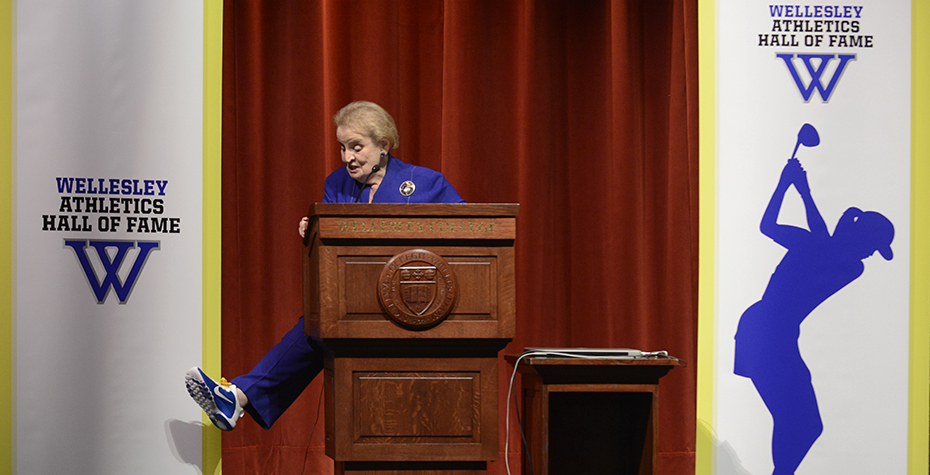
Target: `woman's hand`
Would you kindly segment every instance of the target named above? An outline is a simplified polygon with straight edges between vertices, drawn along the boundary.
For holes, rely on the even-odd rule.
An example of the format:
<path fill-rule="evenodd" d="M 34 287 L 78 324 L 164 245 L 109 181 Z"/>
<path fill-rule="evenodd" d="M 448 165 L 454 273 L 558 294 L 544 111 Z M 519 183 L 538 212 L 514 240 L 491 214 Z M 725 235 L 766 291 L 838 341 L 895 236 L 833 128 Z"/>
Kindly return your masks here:
<path fill-rule="evenodd" d="M 305 236 L 306 230 L 308 226 L 309 222 L 309 220 L 307 217 L 303 217 L 300 222 L 299 225 L 299 234 L 303 239 Z"/>
<path fill-rule="evenodd" d="M 806 173 L 798 159 L 790 159 L 789 164 L 793 161 L 796 165 L 791 165 L 796 169 L 793 171 L 794 177 L 793 183 L 798 192 L 803 196 L 810 196 L 810 189 Z"/>
<path fill-rule="evenodd" d="M 807 179 L 806 172 L 801 165 L 798 159 L 793 158 L 788 160 L 782 172 L 779 183 L 779 186 L 784 189 L 793 184 L 801 195 L 809 195 L 810 191 Z"/>

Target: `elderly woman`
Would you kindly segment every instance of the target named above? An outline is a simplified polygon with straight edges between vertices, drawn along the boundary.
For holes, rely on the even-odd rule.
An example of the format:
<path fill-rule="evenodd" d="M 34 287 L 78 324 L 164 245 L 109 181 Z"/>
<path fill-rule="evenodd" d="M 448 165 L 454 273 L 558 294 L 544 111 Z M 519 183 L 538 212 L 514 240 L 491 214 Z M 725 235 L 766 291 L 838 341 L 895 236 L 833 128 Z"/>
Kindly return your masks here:
<path fill-rule="evenodd" d="M 325 181 L 323 203 L 461 203 L 465 202 L 439 172 L 407 164 L 389 153 L 398 146 L 399 136 L 393 119 L 381 106 L 370 102 L 360 101 L 348 104 L 335 115 L 336 135 L 345 167 L 335 170 Z M 323 368 L 323 354 L 320 341 L 305 334 L 302 316 L 293 328 L 262 359 L 249 373 L 233 379 L 231 384 L 216 383 L 197 367 L 191 368 L 185 375 L 187 390 L 216 426 L 223 430 L 232 430 L 242 413 L 247 411 L 261 427 L 268 429 L 293 402 Z M 298 230 L 303 237 L 307 224 L 307 218 L 302 218 Z"/>

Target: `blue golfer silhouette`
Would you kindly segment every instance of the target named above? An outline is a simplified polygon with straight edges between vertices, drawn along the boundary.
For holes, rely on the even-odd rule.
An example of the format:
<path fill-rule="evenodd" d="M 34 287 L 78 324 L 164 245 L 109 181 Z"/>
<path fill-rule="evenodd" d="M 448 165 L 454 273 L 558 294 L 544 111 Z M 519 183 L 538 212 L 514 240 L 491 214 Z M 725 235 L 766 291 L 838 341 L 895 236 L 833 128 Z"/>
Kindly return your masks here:
<path fill-rule="evenodd" d="M 812 198 L 805 172 L 797 158 L 791 158 L 783 169 L 780 179 L 764 213 L 760 227 L 762 233 L 788 250 L 776 268 L 761 299 L 749 307 L 741 316 L 736 336 L 734 373 L 751 379 L 773 418 L 772 454 L 774 465 L 773 475 L 793 474 L 823 430 L 810 372 L 801 356 L 798 344 L 801 322 L 821 303 L 861 275 L 865 269 L 862 260 L 878 251 L 887 261 L 894 257 L 890 245 L 894 236 L 894 225 L 881 214 L 852 207 L 844 212 L 831 235 Z M 801 195 L 806 213 L 808 229 L 778 224 L 777 218 L 786 192 L 792 184 Z M 806 124 L 799 136 L 799 144 L 815 145 L 820 142 L 812 126 Z M 816 140 L 810 137 L 811 130 Z"/>

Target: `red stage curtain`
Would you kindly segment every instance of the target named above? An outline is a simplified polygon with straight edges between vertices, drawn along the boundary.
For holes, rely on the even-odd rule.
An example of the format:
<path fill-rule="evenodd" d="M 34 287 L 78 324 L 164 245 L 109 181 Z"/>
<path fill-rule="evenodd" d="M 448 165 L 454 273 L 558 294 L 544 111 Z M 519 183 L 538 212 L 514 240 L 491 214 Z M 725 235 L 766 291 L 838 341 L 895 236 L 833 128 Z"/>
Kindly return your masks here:
<path fill-rule="evenodd" d="M 343 105 L 359 98 L 379 103 L 395 116 L 401 136 L 397 157 L 441 171 L 468 202 L 520 202 L 517 249 L 517 336 L 505 352 L 518 353 L 526 346 L 630 347 L 665 351 L 693 363 L 696 355 L 697 311 L 697 0 L 239 0 L 226 2 L 224 22 L 223 193 L 223 369 L 227 378 L 247 371 L 294 324 L 302 311 L 300 243 L 296 225 L 311 203 L 321 200 L 324 177 L 341 165 L 331 117 Z M 323 453 L 322 421 L 313 432 L 321 389 L 319 378 L 269 432 L 247 419 L 223 439 L 223 467 L 226 474 L 281 473 L 330 473 L 333 464 Z M 659 474 L 694 473 L 696 369 L 693 365 L 673 370 L 662 382 L 659 436 Z M 521 448 L 514 428 L 511 441 L 511 467 L 519 470 Z M 511 367 L 501 360 L 500 380 L 502 408 Z M 488 471 L 503 474 L 503 455 Z"/>

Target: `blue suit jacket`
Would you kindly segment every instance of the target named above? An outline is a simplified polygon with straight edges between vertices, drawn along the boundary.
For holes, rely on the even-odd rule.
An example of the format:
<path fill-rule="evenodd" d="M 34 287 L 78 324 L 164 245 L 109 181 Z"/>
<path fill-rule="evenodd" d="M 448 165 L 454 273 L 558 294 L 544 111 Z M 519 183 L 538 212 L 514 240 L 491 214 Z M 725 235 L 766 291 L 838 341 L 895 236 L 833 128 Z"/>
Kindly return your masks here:
<path fill-rule="evenodd" d="M 407 164 L 390 154 L 385 175 L 374 196 L 373 203 L 464 203 L 464 200 L 442 174 L 428 168 Z M 345 167 L 341 167 L 329 175 L 325 181 L 323 203 L 354 203 L 362 185 L 351 177 Z M 406 182 L 409 190 L 409 182 L 414 185 L 413 193 L 405 197 L 401 192 L 401 188 Z M 358 202 L 367 204 L 371 188 L 366 186 Z"/>

